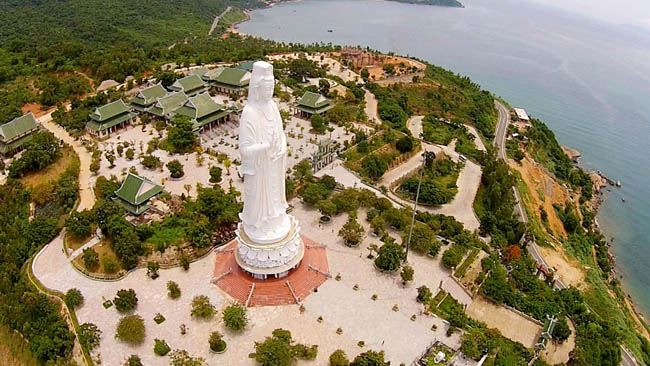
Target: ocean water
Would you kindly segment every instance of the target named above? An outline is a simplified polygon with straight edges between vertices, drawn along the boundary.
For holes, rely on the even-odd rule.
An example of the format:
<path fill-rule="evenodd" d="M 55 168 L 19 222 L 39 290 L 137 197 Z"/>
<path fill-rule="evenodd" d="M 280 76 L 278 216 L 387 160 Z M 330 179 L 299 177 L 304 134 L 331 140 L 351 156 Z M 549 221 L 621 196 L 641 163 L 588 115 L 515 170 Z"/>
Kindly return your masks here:
<path fill-rule="evenodd" d="M 239 25 L 243 33 L 281 41 L 308 43 L 317 42 L 367 46 L 382 51 L 414 56 L 469 76 L 485 88 L 504 98 L 512 105 L 526 108 L 529 114 L 546 122 L 555 132 L 559 142 L 582 152 L 581 164 L 587 168 L 600 170 L 610 178 L 622 181 L 622 189 L 612 188 L 600 210 L 598 220 L 606 236 L 615 238 L 613 251 L 617 259 L 617 269 L 627 290 L 645 314 L 650 314 L 650 33 L 632 27 L 612 25 L 523 0 L 464 0 L 465 8 L 444 8 L 370 0 L 307 0 L 300 2 L 285 3 L 266 9 L 251 11 L 251 21 Z"/>

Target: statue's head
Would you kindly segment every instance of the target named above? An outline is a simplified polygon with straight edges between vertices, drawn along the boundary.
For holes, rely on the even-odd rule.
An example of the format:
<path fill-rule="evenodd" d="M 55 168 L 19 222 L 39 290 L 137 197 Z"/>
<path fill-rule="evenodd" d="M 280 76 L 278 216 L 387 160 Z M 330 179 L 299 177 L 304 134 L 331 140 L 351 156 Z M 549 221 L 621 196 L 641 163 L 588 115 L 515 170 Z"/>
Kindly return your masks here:
<path fill-rule="evenodd" d="M 249 94 L 248 98 L 249 102 L 262 102 L 271 100 L 273 95 L 274 87 L 274 83 L 273 66 L 267 62 L 263 61 L 258 61 L 253 64 L 251 79 L 249 85 Z"/>

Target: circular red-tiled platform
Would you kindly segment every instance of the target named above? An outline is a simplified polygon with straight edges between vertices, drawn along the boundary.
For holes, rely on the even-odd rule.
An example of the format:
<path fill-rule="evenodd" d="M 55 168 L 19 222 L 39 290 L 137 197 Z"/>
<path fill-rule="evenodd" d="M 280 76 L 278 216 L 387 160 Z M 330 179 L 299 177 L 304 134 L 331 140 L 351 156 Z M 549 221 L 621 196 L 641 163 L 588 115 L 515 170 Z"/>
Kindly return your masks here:
<path fill-rule="evenodd" d="M 325 275 L 309 268 L 311 266 L 325 273 L 329 272 L 325 248 L 303 235 L 302 237 L 305 248 L 304 258 L 298 267 L 290 272 L 286 277 L 279 279 L 272 278 L 265 280 L 257 280 L 242 270 L 237 264 L 234 257 L 234 250 L 237 244 L 236 239 L 219 250 L 216 255 L 216 261 L 213 276 L 213 282 L 237 301 L 243 304 L 247 301 L 254 282 L 255 287 L 247 306 L 269 306 L 295 304 L 295 300 L 289 288 L 293 289 L 295 296 L 301 301 L 328 279 Z"/>

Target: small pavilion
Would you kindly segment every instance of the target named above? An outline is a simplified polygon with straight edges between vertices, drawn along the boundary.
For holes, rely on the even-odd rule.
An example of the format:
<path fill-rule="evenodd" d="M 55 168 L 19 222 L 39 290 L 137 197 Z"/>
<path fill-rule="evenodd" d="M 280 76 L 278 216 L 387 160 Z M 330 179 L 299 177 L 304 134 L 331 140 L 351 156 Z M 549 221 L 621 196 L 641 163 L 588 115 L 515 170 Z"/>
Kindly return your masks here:
<path fill-rule="evenodd" d="M 138 216 L 148 210 L 149 208 L 148 202 L 163 191 L 163 187 L 145 178 L 129 173 L 118 190 L 115 192 L 116 196 L 115 200 L 119 203 L 131 214 Z"/>
<path fill-rule="evenodd" d="M 0 156 L 7 157 L 22 149 L 25 143 L 29 142 L 32 138 L 34 132 L 38 131 L 40 127 L 33 114 L 30 112 L 27 114 L 16 118 L 0 126 Z"/>
<path fill-rule="evenodd" d="M 314 115 L 320 115 L 324 113 L 333 107 L 331 101 L 327 98 L 317 93 L 307 91 L 298 102 L 297 109 L 300 116 L 308 119 Z"/>
<path fill-rule="evenodd" d="M 135 110 L 139 112 L 144 112 L 146 109 L 151 107 L 156 102 L 158 98 L 165 96 L 167 92 L 164 88 L 161 83 L 155 85 L 144 89 L 139 92 L 134 98 L 130 100 L 131 107 Z"/>
<path fill-rule="evenodd" d="M 193 96 L 204 92 L 207 90 L 207 86 L 201 78 L 201 77 L 196 74 L 191 74 L 187 76 L 177 80 L 170 86 L 169 85 L 169 90 L 175 92 L 181 92 L 189 96 Z"/>
<path fill-rule="evenodd" d="M 90 120 L 86 125 L 86 131 L 95 136 L 99 137 L 106 136 L 134 122 L 136 118 L 136 114 L 132 113 L 129 108 L 122 99 L 120 99 L 113 102 L 97 108 L 95 110 L 90 116 Z"/>

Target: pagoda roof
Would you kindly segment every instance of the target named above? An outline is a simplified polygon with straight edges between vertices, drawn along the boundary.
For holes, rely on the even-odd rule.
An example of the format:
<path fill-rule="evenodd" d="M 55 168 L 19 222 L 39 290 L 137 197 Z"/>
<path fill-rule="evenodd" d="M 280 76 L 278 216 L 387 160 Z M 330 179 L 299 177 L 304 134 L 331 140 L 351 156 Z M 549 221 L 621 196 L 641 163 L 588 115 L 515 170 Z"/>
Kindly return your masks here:
<path fill-rule="evenodd" d="M 7 143 L 13 140 L 38 127 L 38 123 L 34 117 L 33 113 L 29 112 L 29 113 L 22 116 L 16 118 L 11 121 L 4 124 L 0 126 L 0 141 Z"/>
<path fill-rule="evenodd" d="M 129 113 L 129 108 L 122 99 L 118 99 L 118 100 L 100 107 L 96 108 L 94 112 L 90 116 L 91 119 L 100 123 L 111 119 L 121 114 L 125 113 Z"/>
<path fill-rule="evenodd" d="M 146 178 L 135 175 L 136 174 L 129 173 L 118 190 L 115 192 L 116 196 L 133 205 L 138 205 L 142 204 L 163 191 L 163 186 L 154 183 Z"/>

